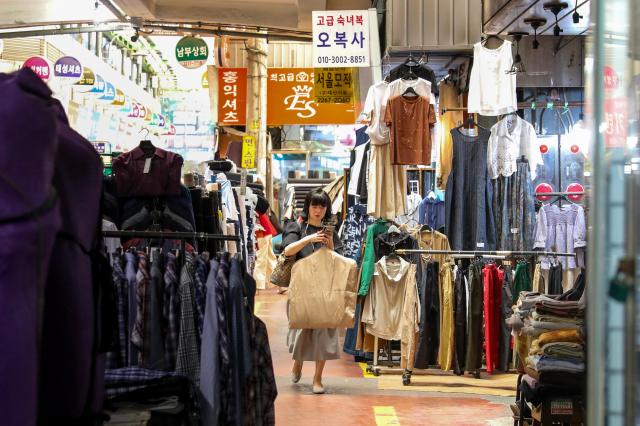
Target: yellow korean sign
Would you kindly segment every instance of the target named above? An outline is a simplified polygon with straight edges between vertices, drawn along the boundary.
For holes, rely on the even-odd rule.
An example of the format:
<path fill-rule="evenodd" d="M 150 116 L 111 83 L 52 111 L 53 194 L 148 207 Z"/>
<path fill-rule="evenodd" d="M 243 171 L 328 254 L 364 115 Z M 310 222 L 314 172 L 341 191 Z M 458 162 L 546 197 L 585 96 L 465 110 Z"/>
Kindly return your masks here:
<path fill-rule="evenodd" d="M 248 135 L 243 136 L 242 153 L 242 168 L 249 169 L 255 168 L 256 150 L 256 142 L 255 137 Z"/>
<path fill-rule="evenodd" d="M 354 90 L 355 84 L 354 79 L 355 73 L 353 68 L 315 68 L 314 73 L 315 77 L 314 82 L 315 101 L 319 104 L 333 103 L 340 104 L 354 104 Z"/>
<path fill-rule="evenodd" d="M 272 68 L 268 70 L 267 91 L 268 98 L 267 107 L 267 125 L 325 125 L 354 124 L 356 120 L 356 109 L 353 103 L 316 103 L 314 89 L 315 81 L 314 68 Z"/>

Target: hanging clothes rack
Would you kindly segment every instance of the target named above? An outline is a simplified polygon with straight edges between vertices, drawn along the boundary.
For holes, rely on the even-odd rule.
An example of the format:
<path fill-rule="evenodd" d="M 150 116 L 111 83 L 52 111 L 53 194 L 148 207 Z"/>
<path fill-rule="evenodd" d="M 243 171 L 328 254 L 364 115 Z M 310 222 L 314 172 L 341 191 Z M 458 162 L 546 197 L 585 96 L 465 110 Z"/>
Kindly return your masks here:
<path fill-rule="evenodd" d="M 183 254 L 186 248 L 186 240 L 203 240 L 226 241 L 242 242 L 241 237 L 237 235 L 212 234 L 199 232 L 156 231 L 128 231 L 125 230 L 121 231 L 102 231 L 103 237 L 120 238 L 156 238 L 174 240 L 180 240 L 180 249 Z M 181 256 L 181 267 L 184 261 L 184 256 Z"/>
<path fill-rule="evenodd" d="M 418 249 L 397 249 L 394 253 L 399 254 L 419 253 L 424 254 L 443 254 L 450 255 L 454 258 L 466 258 L 471 259 L 477 257 L 484 257 L 488 259 L 506 259 L 510 257 L 523 256 L 540 256 L 563 257 L 575 257 L 576 253 L 569 253 L 546 251 L 476 251 L 454 250 Z M 416 369 L 410 370 L 389 366 L 387 367 L 378 365 L 379 351 L 379 340 L 376 336 L 374 339 L 374 355 L 372 365 L 367 366 L 367 372 L 371 373 L 375 376 L 379 376 L 381 373 L 402 374 L 403 385 L 408 386 L 411 382 L 411 377 L 415 374 L 429 374 L 427 369 Z M 475 378 L 480 378 L 480 370 L 476 370 L 473 374 Z M 391 364 L 391 351 L 387 350 L 388 363 Z"/>
<path fill-rule="evenodd" d="M 420 249 L 399 249 L 394 252 L 400 254 L 418 253 L 423 254 L 445 254 L 454 255 L 475 256 L 491 255 L 508 257 L 517 256 L 535 256 L 568 257 L 576 257 L 576 253 L 569 253 L 546 251 L 476 251 L 454 250 L 442 250 Z"/>
<path fill-rule="evenodd" d="M 548 109 L 552 109 L 559 108 L 563 109 L 573 107 L 580 107 L 584 106 L 584 102 L 580 101 L 573 101 L 569 102 L 521 102 L 517 104 L 518 110 L 531 109 L 541 109 L 539 110 Z M 466 107 L 450 107 L 452 108 L 443 107 L 443 114 L 450 111 L 460 111 L 467 112 L 468 108 Z"/>

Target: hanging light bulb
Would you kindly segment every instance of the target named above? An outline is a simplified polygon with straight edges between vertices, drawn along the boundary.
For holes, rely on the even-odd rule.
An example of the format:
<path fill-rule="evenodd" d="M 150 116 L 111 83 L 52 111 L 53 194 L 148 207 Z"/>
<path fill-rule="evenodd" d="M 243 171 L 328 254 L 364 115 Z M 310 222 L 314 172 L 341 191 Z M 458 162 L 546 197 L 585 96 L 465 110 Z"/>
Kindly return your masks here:
<path fill-rule="evenodd" d="M 537 29 L 542 26 L 546 24 L 547 21 L 546 18 L 534 17 L 530 17 L 532 18 L 525 18 L 524 22 L 532 27 L 534 31 L 534 38 L 533 43 L 532 45 L 533 49 L 537 49 L 540 45 L 539 41 L 537 39 Z"/>
<path fill-rule="evenodd" d="M 521 74 L 526 73 L 526 70 L 520 54 L 519 53 L 519 43 L 523 36 L 528 35 L 528 32 L 509 32 L 509 35 L 513 36 L 516 46 L 516 54 L 512 65 L 510 69 L 507 73 L 512 74 Z"/>

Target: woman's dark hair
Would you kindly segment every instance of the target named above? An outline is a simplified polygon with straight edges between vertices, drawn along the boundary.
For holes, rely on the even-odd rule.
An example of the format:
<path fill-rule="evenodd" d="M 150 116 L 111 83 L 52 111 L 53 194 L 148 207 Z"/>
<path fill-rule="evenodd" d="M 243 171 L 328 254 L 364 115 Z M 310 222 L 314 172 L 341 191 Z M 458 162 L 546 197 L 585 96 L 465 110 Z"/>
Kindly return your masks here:
<path fill-rule="evenodd" d="M 332 203 L 330 198 L 326 192 L 321 188 L 316 188 L 308 193 L 305 199 L 303 210 L 301 215 L 304 220 L 308 220 L 309 213 L 309 209 L 311 205 L 320 205 L 327 208 L 326 209 L 324 220 L 330 220 L 332 217 L 332 210 L 331 212 Z"/>

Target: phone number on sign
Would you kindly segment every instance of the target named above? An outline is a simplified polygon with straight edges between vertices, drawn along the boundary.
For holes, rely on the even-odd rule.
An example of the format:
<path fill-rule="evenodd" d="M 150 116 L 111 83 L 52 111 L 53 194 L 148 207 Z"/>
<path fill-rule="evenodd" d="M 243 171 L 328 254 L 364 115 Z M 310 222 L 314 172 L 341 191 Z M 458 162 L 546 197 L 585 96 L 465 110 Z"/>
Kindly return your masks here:
<path fill-rule="evenodd" d="M 366 57 L 363 55 L 356 55 L 352 56 L 344 55 L 337 56 L 317 56 L 317 63 L 322 64 L 358 64 L 366 62 Z"/>

